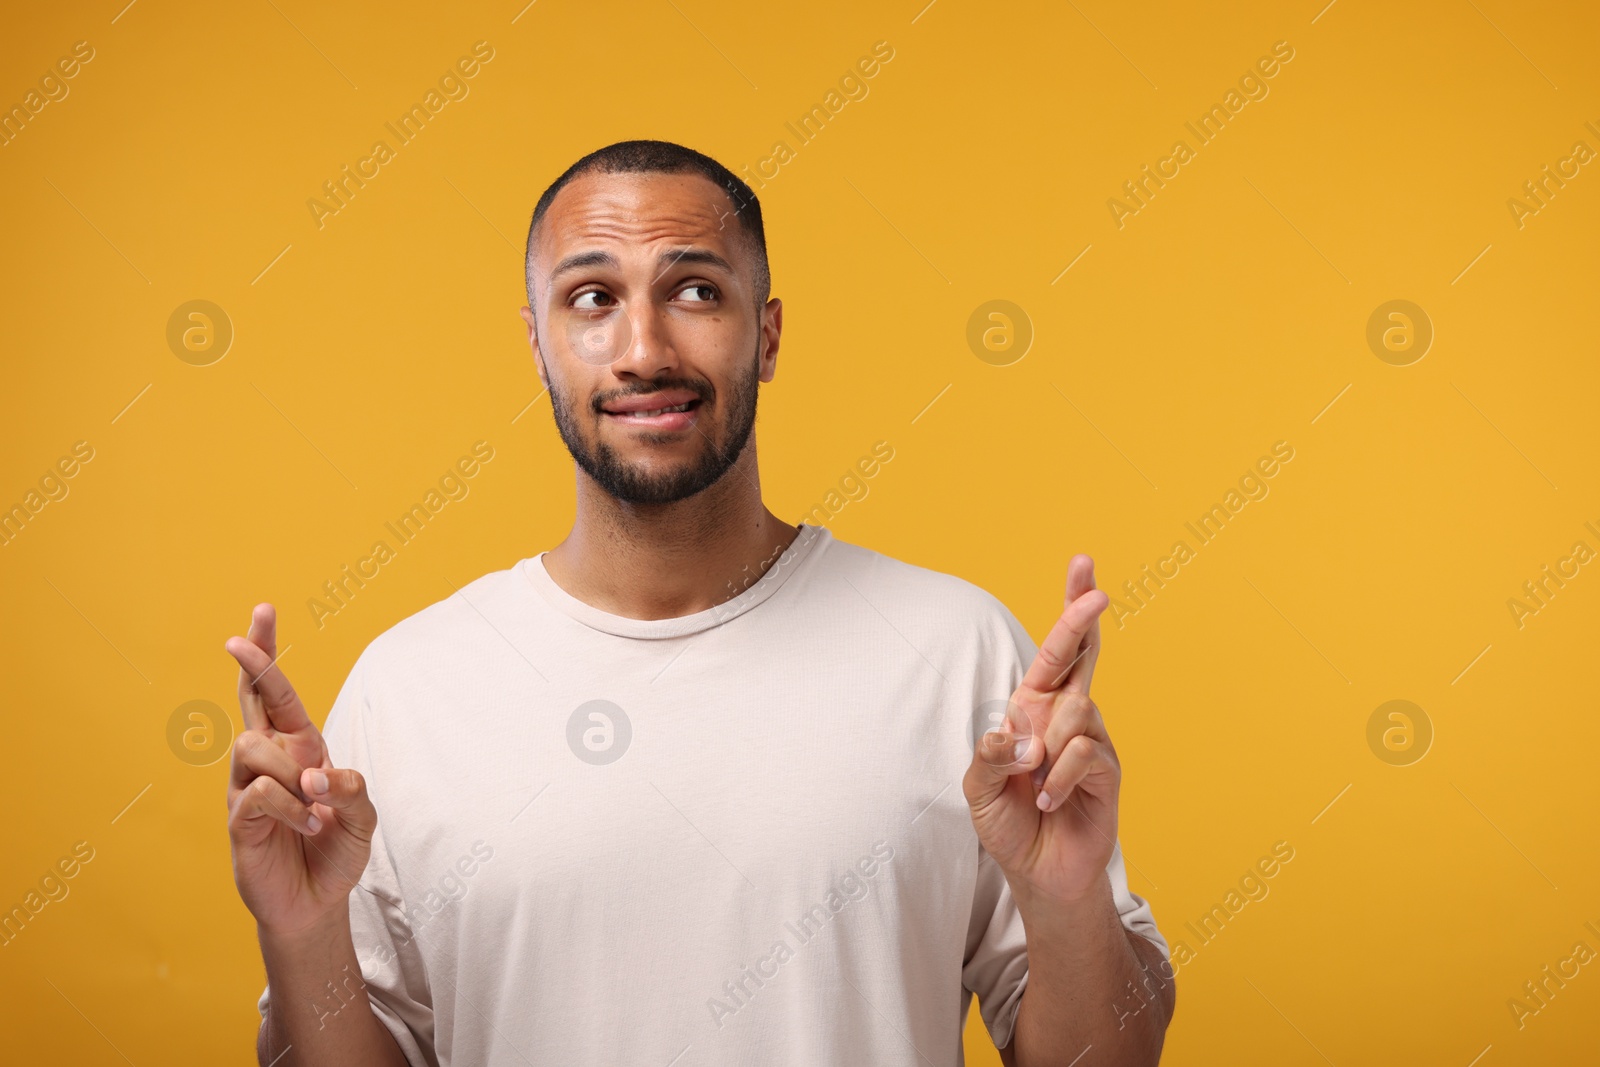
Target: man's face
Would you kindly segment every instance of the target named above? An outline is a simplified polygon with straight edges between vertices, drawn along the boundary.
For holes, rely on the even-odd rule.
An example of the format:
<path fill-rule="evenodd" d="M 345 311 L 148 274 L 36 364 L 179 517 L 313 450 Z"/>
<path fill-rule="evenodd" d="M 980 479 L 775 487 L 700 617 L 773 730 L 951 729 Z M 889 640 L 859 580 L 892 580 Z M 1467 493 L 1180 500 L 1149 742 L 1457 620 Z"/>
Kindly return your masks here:
<path fill-rule="evenodd" d="M 569 182 L 550 205 L 536 237 L 529 306 L 522 309 L 541 379 L 550 391 L 557 428 L 575 461 L 611 496 L 632 504 L 663 504 L 686 498 L 715 483 L 743 453 L 754 424 L 758 381 L 772 381 L 781 324 L 780 301 L 757 307 L 755 250 L 736 220 L 730 199 L 717 185 L 697 174 L 589 174 Z"/>

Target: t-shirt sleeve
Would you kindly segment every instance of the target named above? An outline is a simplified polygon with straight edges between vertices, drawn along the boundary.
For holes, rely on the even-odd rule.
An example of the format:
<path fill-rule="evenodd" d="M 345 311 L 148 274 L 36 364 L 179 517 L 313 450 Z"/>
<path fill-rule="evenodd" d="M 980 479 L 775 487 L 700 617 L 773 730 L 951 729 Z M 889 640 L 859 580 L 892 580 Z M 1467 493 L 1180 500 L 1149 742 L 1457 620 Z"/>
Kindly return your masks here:
<path fill-rule="evenodd" d="M 408 921 L 398 878 L 384 835 L 384 804 L 380 783 L 374 780 L 372 754 L 369 742 L 372 713 L 364 683 L 364 653 L 341 689 L 322 731 L 332 765 L 361 771 L 380 817 L 368 864 L 349 900 L 352 937 L 361 972 L 359 982 L 346 979 L 341 989 L 327 990 L 320 1002 L 304 1005 L 305 1012 L 333 1013 L 349 1002 L 351 991 L 364 990 L 374 1014 L 392 1034 L 411 1067 L 439 1067 L 434 1050 L 434 1023 L 431 996 L 422 955 Z M 271 993 L 269 984 L 258 999 L 258 1011 L 265 1017 Z"/>
<path fill-rule="evenodd" d="M 996 862 L 981 847 L 963 969 L 963 985 L 978 997 L 981 1016 L 994 1044 L 1001 1049 L 1010 1043 L 1017 1013 L 1027 983 L 1028 971 L 1025 935 L 1021 918 L 1004 875 Z M 974 697 L 979 701 L 1007 698 L 1020 683 L 1038 649 L 1026 631 L 1004 606 L 994 601 L 1004 619 L 1006 634 L 993 640 L 994 653 L 987 658 L 995 665 Z M 1129 888 L 1119 839 L 1115 844 L 1106 869 L 1123 927 L 1152 941 L 1170 961 L 1170 951 L 1155 922 L 1150 904 Z"/>

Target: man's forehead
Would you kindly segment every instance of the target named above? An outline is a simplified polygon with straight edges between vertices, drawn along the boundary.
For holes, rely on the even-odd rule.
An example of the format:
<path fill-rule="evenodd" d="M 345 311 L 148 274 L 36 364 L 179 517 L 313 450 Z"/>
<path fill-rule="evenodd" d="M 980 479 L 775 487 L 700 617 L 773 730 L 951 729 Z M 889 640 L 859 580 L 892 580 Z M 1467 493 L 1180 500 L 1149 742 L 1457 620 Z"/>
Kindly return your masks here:
<path fill-rule="evenodd" d="M 608 173 L 592 172 L 573 179 L 557 193 L 541 222 L 538 241 L 541 258 L 558 257 L 578 243 L 595 241 L 652 242 L 668 240 L 726 249 L 737 226 L 731 196 L 709 179 L 696 173 Z"/>

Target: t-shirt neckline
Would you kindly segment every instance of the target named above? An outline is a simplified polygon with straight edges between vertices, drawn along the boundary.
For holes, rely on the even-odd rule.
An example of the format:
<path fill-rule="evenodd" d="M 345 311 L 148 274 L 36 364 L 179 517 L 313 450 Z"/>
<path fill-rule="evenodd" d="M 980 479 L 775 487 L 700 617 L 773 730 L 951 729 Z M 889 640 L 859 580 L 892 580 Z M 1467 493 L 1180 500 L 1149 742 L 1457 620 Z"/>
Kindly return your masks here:
<path fill-rule="evenodd" d="M 767 600 L 809 559 L 820 554 L 821 547 L 833 538 L 827 527 L 800 523 L 798 534 L 760 579 L 731 599 L 701 611 L 673 618 L 648 620 L 613 615 L 577 598 L 558 585 L 545 567 L 543 551 L 521 561 L 519 568 L 536 591 L 554 608 L 583 625 L 615 636 L 649 639 L 674 638 L 698 633 L 731 620 Z"/>

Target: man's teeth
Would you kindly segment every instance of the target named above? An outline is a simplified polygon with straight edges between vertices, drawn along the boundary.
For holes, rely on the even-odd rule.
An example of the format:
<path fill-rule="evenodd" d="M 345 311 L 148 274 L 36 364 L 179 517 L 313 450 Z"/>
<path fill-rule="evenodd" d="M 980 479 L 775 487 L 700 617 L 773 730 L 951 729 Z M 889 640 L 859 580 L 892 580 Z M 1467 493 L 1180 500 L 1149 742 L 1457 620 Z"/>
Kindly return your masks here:
<path fill-rule="evenodd" d="M 688 410 L 691 402 L 686 402 L 679 405 L 658 409 L 631 412 L 627 414 L 634 416 L 643 417 L 650 417 L 671 412 L 680 412 Z"/>

